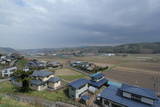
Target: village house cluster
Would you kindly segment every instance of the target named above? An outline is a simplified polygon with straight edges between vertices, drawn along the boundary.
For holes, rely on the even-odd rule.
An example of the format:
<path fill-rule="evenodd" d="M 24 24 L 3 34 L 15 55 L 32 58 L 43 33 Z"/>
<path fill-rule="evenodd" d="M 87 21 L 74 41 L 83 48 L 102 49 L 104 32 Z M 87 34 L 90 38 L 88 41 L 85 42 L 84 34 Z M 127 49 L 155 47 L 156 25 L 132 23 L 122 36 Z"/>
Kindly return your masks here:
<path fill-rule="evenodd" d="M 16 65 L 15 67 L 15 62 L 19 59 L 20 59 L 24 56 L 19 55 L 21 54 L 14 53 L 13 54 L 3 55 L 0 56 L 0 65 L 4 67 L 6 69 L 1 70 L 1 75 L 3 78 L 6 77 L 10 77 L 17 69 Z"/>
<path fill-rule="evenodd" d="M 72 61 L 71 63 L 70 61 L 70 66 L 77 69 L 87 72 L 91 72 L 92 73 L 100 71 L 105 70 L 109 67 L 107 66 L 103 67 L 101 66 L 97 66 L 96 64 L 88 62 L 82 61 Z"/>
<path fill-rule="evenodd" d="M 40 61 L 36 59 L 32 59 L 34 60 L 30 60 L 26 65 L 25 68 L 30 69 L 38 69 L 51 68 L 62 68 L 63 66 L 61 63 L 57 62 L 50 62 L 44 61 Z"/>
<path fill-rule="evenodd" d="M 70 98 L 74 100 L 82 103 L 88 105 L 92 103 L 94 103 L 100 106 L 105 107 L 156 107 L 160 107 L 160 98 L 156 96 L 156 95 L 155 91 L 145 88 L 143 88 L 126 84 L 122 83 L 121 84 L 117 86 L 112 83 L 113 82 L 108 79 L 104 77 L 106 77 L 103 73 L 99 72 L 108 68 L 108 66 L 104 67 L 100 67 L 96 65 L 93 63 L 82 61 L 73 61 L 69 63 L 71 67 L 72 67 L 81 71 L 86 72 L 88 73 L 89 77 L 90 78 L 82 78 L 75 80 L 71 82 L 66 85 L 65 86 L 68 90 L 67 93 Z M 29 87 L 33 90 L 40 91 L 44 90 L 48 90 L 53 91 L 59 89 L 64 86 L 63 83 L 61 78 L 55 76 L 55 73 L 47 70 L 45 69 L 56 68 L 62 68 L 63 66 L 61 63 L 57 62 L 51 62 L 41 61 L 34 59 L 28 61 L 23 70 L 24 72 L 28 72 L 31 70 L 33 71 L 30 75 L 31 80 L 29 82 Z M 22 87 L 22 82 L 17 81 L 17 78 L 11 75 L 18 69 L 16 66 L 9 66 L 1 71 L 2 78 L 3 77 L 11 77 L 11 83 L 16 86 L 18 87 Z M 13 57 L 3 56 L 0 57 L 0 61 L 6 61 L 10 59 L 12 63 L 12 61 L 16 61 L 19 57 L 11 55 Z"/>
<path fill-rule="evenodd" d="M 103 74 L 99 73 L 98 73 L 91 75 L 91 80 L 85 79 L 81 79 L 83 78 L 74 81 L 68 84 L 69 88 L 69 94 L 70 98 L 72 98 L 78 101 L 82 101 L 86 103 L 90 100 L 93 95 L 87 93 L 95 93 L 96 91 L 101 89 L 101 87 L 105 86 L 105 89 L 97 95 L 96 100 L 95 102 L 99 105 L 103 107 L 143 107 L 160 107 L 160 98 L 157 97 L 154 91 L 146 88 L 143 88 L 126 84 L 123 84 L 119 87 L 109 84 L 108 80 L 104 78 Z"/>
<path fill-rule="evenodd" d="M 30 88 L 34 90 L 40 91 L 48 89 L 49 90 L 55 90 L 61 87 L 61 79 L 59 77 L 55 77 L 54 72 L 50 72 L 46 70 L 36 70 L 30 75 L 31 79 L 29 83 Z M 11 83 L 16 86 L 18 87 L 22 87 L 22 82 L 17 81 L 17 79 L 13 77 L 11 79 Z"/>

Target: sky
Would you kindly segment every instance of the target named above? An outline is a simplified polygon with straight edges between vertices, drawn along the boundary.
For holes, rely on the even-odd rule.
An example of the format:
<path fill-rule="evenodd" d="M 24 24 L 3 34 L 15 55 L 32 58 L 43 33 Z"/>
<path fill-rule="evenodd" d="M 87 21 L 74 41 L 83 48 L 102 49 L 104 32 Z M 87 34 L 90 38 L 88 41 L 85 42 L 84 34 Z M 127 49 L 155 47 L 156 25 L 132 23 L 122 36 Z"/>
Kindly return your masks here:
<path fill-rule="evenodd" d="M 49 48 L 72 47 L 80 46 L 97 45 L 111 45 L 128 43 L 141 42 L 155 42 L 160 41 L 160 0 L 0 0 L 0 47 L 10 47 L 18 49 L 41 48 Z"/>

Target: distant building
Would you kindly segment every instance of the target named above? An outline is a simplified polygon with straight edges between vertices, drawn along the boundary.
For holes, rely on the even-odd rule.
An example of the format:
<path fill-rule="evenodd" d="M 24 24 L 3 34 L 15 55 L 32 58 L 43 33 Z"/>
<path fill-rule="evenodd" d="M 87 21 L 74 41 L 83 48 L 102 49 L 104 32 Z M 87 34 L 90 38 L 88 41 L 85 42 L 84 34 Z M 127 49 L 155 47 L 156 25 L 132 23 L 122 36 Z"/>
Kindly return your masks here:
<path fill-rule="evenodd" d="M 57 68 L 58 67 L 63 67 L 63 65 L 61 63 L 57 62 L 48 62 L 47 65 L 47 67 Z"/>
<path fill-rule="evenodd" d="M 69 88 L 69 96 L 74 99 L 78 99 L 79 98 L 87 91 L 88 91 L 88 85 L 89 81 L 86 79 L 79 79 L 77 80 L 72 82 L 68 84 Z"/>
<path fill-rule="evenodd" d="M 149 89 L 143 88 L 138 87 L 125 84 L 124 84 L 120 87 L 122 88 L 118 88 L 114 86 L 110 86 L 103 91 L 99 96 L 97 99 L 101 101 L 102 106 L 109 107 L 160 107 L 160 98 L 158 98 L 155 94 L 155 92 Z"/>
<path fill-rule="evenodd" d="M 9 68 L 2 70 L 2 77 L 10 77 L 17 69 L 17 67 L 12 67 L 10 68 Z"/>
<path fill-rule="evenodd" d="M 42 62 L 39 61 L 35 59 L 30 61 L 26 64 L 26 68 L 33 69 L 41 69 L 46 67 L 46 63 L 42 61 Z"/>
<path fill-rule="evenodd" d="M 115 56 L 115 54 L 113 53 L 108 53 L 104 54 L 104 56 Z"/>

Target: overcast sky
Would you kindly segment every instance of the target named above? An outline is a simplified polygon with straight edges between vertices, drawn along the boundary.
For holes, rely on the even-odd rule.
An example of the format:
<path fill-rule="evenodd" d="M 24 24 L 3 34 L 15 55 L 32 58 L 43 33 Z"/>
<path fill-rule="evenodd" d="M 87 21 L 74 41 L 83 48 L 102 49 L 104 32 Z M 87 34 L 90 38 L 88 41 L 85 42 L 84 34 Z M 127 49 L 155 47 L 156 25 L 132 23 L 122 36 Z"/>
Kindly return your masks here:
<path fill-rule="evenodd" d="M 149 42 L 160 41 L 160 0 L 0 0 L 0 47 L 24 48 L 47 48 L 64 47 L 73 46 L 96 45 L 111 45 L 124 43 L 143 42 Z"/>

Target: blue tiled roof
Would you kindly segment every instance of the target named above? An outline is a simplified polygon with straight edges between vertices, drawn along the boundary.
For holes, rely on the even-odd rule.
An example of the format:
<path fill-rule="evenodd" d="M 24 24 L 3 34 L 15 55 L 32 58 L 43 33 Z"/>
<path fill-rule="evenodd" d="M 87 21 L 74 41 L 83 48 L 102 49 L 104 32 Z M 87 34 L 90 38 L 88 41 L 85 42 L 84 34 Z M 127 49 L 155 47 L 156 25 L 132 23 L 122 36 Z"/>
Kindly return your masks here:
<path fill-rule="evenodd" d="M 89 84 L 95 87 L 99 88 L 108 82 L 108 80 L 104 78 L 104 79 L 101 80 L 97 82 L 91 80 L 90 79 Z"/>
<path fill-rule="evenodd" d="M 45 71 L 46 70 L 42 70 L 38 71 L 34 71 L 32 75 L 32 76 L 37 77 L 45 77 L 53 74 L 53 72 Z"/>
<path fill-rule="evenodd" d="M 85 101 L 86 101 L 90 99 L 90 97 L 85 95 L 80 98 Z"/>
<path fill-rule="evenodd" d="M 156 103 L 152 106 L 147 104 L 142 103 L 132 100 L 126 98 L 121 96 L 118 94 L 119 90 L 120 89 L 114 86 L 110 86 L 104 90 L 100 95 L 100 97 L 102 97 L 103 98 L 117 103 L 128 107 L 136 107 L 134 106 L 139 107 L 160 107 L 160 100 L 155 102 Z"/>
<path fill-rule="evenodd" d="M 44 84 L 46 83 L 39 80 L 31 80 L 31 82 L 30 80 L 31 84 L 39 86 L 37 85 L 40 85 Z"/>
<path fill-rule="evenodd" d="M 133 86 L 126 84 L 122 84 L 122 88 L 121 86 L 120 90 L 134 94 L 139 95 L 145 97 L 147 97 L 152 99 L 156 99 L 157 98 L 154 91 L 153 91 L 149 89 L 139 87 Z"/>
<path fill-rule="evenodd" d="M 105 76 L 103 74 L 98 72 L 99 73 L 96 73 L 89 76 L 92 78 L 101 78 Z"/>
<path fill-rule="evenodd" d="M 68 84 L 70 86 L 77 89 L 84 85 L 89 83 L 89 80 L 85 79 L 81 79 L 83 78 L 79 79 Z"/>
<path fill-rule="evenodd" d="M 55 83 L 56 82 L 60 81 L 60 78 L 57 77 L 53 77 L 51 78 L 47 81 Z"/>

